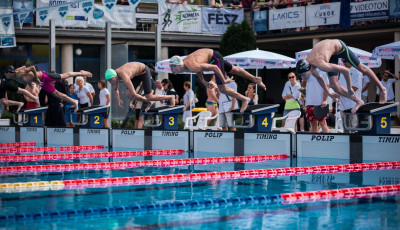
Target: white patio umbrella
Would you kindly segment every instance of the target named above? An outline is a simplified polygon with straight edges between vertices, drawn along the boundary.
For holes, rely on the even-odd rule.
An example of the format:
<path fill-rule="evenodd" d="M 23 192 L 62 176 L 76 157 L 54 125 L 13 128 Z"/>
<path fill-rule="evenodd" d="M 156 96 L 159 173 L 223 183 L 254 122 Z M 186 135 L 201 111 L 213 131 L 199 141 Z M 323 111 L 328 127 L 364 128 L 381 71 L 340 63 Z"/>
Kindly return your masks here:
<path fill-rule="evenodd" d="M 389 59 L 393 60 L 396 54 L 400 59 L 400 41 L 395 42 L 391 43 L 376 47 L 373 51 L 373 55 L 377 57 L 385 59 Z"/>
<path fill-rule="evenodd" d="M 261 69 L 265 67 L 268 69 L 283 69 L 294 68 L 296 64 L 295 59 L 279 54 L 267 51 L 257 49 L 256 50 L 246 51 L 226 56 L 224 59 L 230 63 L 238 66 L 244 69 L 256 69 L 256 74 L 258 77 L 258 69 Z M 257 92 L 257 87 L 256 90 Z"/>
<path fill-rule="evenodd" d="M 349 49 L 355 54 L 362 64 L 363 64 L 369 67 L 370 68 L 377 68 L 381 66 L 381 59 L 377 57 L 373 56 L 373 54 L 364 50 L 353 47 L 348 46 Z M 311 51 L 311 49 L 307 49 L 309 50 L 299 51 L 301 52 L 296 52 L 296 61 L 307 58 L 307 57 Z M 339 65 L 343 65 L 340 59 L 339 60 Z"/>

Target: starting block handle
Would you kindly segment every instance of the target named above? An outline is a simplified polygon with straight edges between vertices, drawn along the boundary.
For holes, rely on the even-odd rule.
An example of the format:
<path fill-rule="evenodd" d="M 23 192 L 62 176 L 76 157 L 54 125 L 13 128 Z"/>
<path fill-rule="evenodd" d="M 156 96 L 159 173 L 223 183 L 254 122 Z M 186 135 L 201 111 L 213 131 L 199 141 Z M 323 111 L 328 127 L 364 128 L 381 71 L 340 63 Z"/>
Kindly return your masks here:
<path fill-rule="evenodd" d="M 143 126 L 148 127 L 160 127 L 162 124 L 162 119 L 157 119 L 159 120 L 158 123 L 154 124 L 146 124 L 145 122 L 144 115 L 142 115 L 142 120 Z M 154 116 L 153 114 L 153 116 L 155 120 L 156 121 L 157 121 L 156 117 L 157 115 Z"/>
<path fill-rule="evenodd" d="M 71 123 L 75 125 L 79 125 L 82 126 L 87 124 L 88 122 L 87 118 L 86 120 L 86 115 L 83 113 L 76 113 L 74 114 L 81 115 L 82 119 L 82 121 L 80 122 L 74 122 L 73 117 L 73 112 L 71 112 L 70 115 L 70 119 Z"/>
<path fill-rule="evenodd" d="M 359 128 L 355 127 L 356 128 L 348 127 L 347 124 L 348 123 L 347 121 L 350 114 L 346 113 L 345 113 L 343 117 L 344 117 L 344 119 L 343 123 L 344 129 L 351 131 L 368 131 L 372 129 L 373 123 L 372 115 L 367 115 L 368 119 L 367 123 L 367 127 L 363 128 Z"/>
<path fill-rule="evenodd" d="M 249 124 L 247 125 L 243 125 L 245 119 L 245 115 L 244 117 L 245 114 L 243 114 L 242 123 L 243 124 L 239 125 L 234 124 L 233 127 L 238 128 L 252 128 L 254 126 L 254 122 L 253 115 L 250 114 L 249 117 Z"/>
<path fill-rule="evenodd" d="M 22 125 L 27 123 L 29 122 L 27 118 L 25 113 L 14 113 L 13 116 L 13 120 L 15 124 L 22 126 Z M 22 115 L 22 121 L 20 121 L 16 120 L 16 115 Z"/>

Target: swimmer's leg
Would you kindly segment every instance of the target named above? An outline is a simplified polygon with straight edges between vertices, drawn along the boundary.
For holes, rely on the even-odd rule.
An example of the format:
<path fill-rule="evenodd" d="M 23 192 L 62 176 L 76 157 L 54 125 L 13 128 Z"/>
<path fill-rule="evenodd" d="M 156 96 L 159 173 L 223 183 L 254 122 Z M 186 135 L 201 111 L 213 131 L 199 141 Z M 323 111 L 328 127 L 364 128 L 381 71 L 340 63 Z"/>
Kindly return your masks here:
<path fill-rule="evenodd" d="M 230 88 L 225 86 L 226 85 L 219 85 L 218 87 L 220 91 L 221 92 L 227 95 L 235 98 L 241 101 L 242 101 L 242 105 L 240 111 L 242 114 L 246 109 L 247 108 L 249 101 L 250 103 L 250 98 L 247 97 L 240 94 L 234 90 Z"/>

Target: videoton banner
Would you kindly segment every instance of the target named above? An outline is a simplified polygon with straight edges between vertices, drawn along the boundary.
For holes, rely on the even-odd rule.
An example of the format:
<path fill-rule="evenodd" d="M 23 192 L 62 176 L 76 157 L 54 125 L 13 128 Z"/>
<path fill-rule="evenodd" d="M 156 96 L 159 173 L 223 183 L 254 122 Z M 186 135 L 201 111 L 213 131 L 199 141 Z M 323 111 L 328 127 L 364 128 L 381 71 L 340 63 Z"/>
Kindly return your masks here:
<path fill-rule="evenodd" d="M 377 19 L 385 19 L 389 17 L 389 5 L 388 0 L 374 0 L 374 1 L 352 2 L 350 6 L 350 13 L 351 21 L 359 21 Z"/>

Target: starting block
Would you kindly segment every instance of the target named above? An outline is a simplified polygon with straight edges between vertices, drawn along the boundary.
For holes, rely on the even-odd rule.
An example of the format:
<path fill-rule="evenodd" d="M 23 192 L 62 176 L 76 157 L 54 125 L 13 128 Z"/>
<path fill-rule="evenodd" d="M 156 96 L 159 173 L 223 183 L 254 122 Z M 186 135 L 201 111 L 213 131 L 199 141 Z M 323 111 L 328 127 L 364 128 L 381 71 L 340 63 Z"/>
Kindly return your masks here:
<path fill-rule="evenodd" d="M 270 132 L 272 125 L 272 114 L 278 111 L 279 104 L 261 104 L 257 105 L 252 105 L 248 106 L 244 113 L 240 113 L 240 109 L 236 109 L 231 112 L 234 114 L 234 121 L 237 116 L 243 115 L 242 124 L 238 125 L 234 124 L 233 126 L 236 128 L 243 128 L 247 131 Z"/>
<path fill-rule="evenodd" d="M 47 107 L 36 107 L 38 108 L 22 109 L 18 112 L 13 114 L 13 119 L 15 124 L 17 124 L 21 126 L 26 126 L 41 127 L 45 125 L 44 118 L 44 113 L 46 113 L 47 109 Z"/>
<path fill-rule="evenodd" d="M 173 130 L 177 130 L 178 128 L 178 114 L 183 113 L 183 111 L 184 105 L 178 105 L 173 107 L 165 106 L 160 107 L 151 109 L 147 112 L 143 113 L 142 118 L 143 116 L 143 125 L 147 127 L 153 127 L 159 129 Z M 149 124 L 145 122 L 145 116 L 148 115 L 152 116 L 153 120 L 154 120 L 152 124 Z M 158 119 L 158 115 L 161 115 L 162 119 Z"/>
<path fill-rule="evenodd" d="M 356 114 L 358 118 L 358 127 L 348 127 L 349 121 L 351 115 L 351 110 L 344 110 L 344 120 L 343 124 L 345 129 L 352 131 L 358 131 L 359 133 L 380 134 L 390 134 L 391 123 L 390 114 L 392 112 L 397 112 L 397 107 L 399 103 L 398 102 L 394 103 L 387 103 L 383 104 L 375 103 L 368 103 L 364 105 L 359 108 Z"/>
<path fill-rule="evenodd" d="M 89 107 L 81 108 L 76 112 L 76 114 L 81 116 L 81 121 L 74 122 L 73 119 L 73 110 L 71 113 L 71 122 L 75 125 L 92 128 L 103 128 L 103 118 L 102 113 L 104 113 L 108 112 L 108 110 L 109 106 L 93 106 Z"/>

